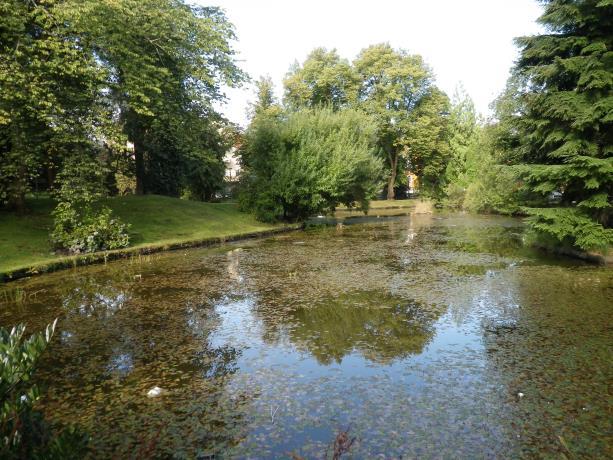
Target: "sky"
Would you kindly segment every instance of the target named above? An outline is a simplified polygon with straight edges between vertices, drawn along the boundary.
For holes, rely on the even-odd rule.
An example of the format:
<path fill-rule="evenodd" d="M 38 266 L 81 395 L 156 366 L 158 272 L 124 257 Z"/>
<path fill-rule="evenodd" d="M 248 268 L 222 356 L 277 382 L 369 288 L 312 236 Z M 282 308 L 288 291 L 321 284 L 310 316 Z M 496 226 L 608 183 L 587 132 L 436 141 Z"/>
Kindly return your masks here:
<path fill-rule="evenodd" d="M 403 48 L 414 54 L 420 54 L 434 71 L 437 85 L 451 97 L 460 83 L 472 98 L 478 111 L 485 115 L 489 114 L 489 104 L 503 89 L 518 51 L 512 38 L 537 33 L 541 30 L 536 21 L 542 10 L 536 0 L 304 0 L 197 0 L 200 4 L 221 7 L 235 27 L 238 40 L 234 43 L 239 66 L 249 74 L 253 81 L 264 75 L 269 75 L 275 84 L 277 96 L 281 99 L 283 79 L 293 61 L 303 62 L 311 50 L 321 46 L 337 50 L 341 57 L 353 60 L 360 50 L 372 44 L 387 42 L 395 48 Z M 253 84 L 246 84 L 243 89 L 227 89 L 228 102 L 220 109 L 230 120 L 243 126 L 247 124 L 247 104 L 255 99 Z"/>

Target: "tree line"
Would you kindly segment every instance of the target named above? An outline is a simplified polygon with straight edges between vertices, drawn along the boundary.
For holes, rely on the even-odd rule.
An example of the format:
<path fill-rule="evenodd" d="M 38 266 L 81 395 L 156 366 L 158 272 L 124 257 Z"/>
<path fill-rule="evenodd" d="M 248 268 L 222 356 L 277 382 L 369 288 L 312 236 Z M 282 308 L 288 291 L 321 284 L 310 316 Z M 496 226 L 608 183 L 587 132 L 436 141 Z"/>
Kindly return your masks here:
<path fill-rule="evenodd" d="M 540 24 L 546 29 L 543 34 L 515 39 L 520 51 L 504 92 L 492 103 L 493 115 L 487 120 L 478 115 L 469 96 L 460 88 L 450 100 L 435 84 L 432 72 L 421 57 L 382 43 L 362 50 L 352 63 L 340 57 L 336 51 L 317 47 L 302 64 L 293 64 L 284 81 L 283 103 L 274 101 L 270 78 L 258 82 L 258 96 L 242 150 L 245 165 L 243 207 L 254 210 L 263 219 L 297 218 L 335 208 L 338 202 L 365 208 L 384 180 L 388 199 L 394 199 L 394 188 L 406 180 L 406 170 L 419 176 L 421 192 L 441 205 L 479 212 L 490 212 L 528 216 L 530 241 L 542 246 L 605 251 L 613 242 L 611 191 L 613 187 L 613 2 L 600 0 L 544 0 Z M 335 166 L 332 181 L 344 171 L 345 195 L 331 194 L 308 175 L 321 151 L 307 146 L 312 141 L 331 154 L 330 131 L 340 135 L 341 118 L 356 129 L 362 139 L 343 147 L 360 146 L 350 157 L 357 158 L 369 150 L 371 159 L 369 180 L 357 189 L 361 165 L 345 161 L 343 167 Z M 301 128 L 305 142 L 282 133 L 297 132 Z M 291 174 L 289 166 L 304 163 Z M 342 145 L 345 137 L 341 135 L 336 145 Z"/>
<path fill-rule="evenodd" d="M 241 206 L 263 220 L 299 220 L 343 204 L 367 210 L 369 201 L 383 190 L 389 199 L 406 183 L 408 170 L 419 178 L 420 191 L 441 205 L 477 211 L 527 215 L 535 239 L 541 244 L 601 250 L 613 243 L 611 224 L 613 76 L 613 3 L 605 0 L 543 0 L 543 34 L 516 39 L 521 52 L 504 92 L 494 101 L 492 118 L 479 117 L 469 96 L 460 88 L 450 99 L 436 84 L 433 73 L 422 57 L 384 43 L 366 47 L 350 62 L 332 49 L 316 48 L 303 63 L 292 65 L 283 82 L 283 99 L 277 102 L 270 78 L 260 79 L 249 125 L 242 134 L 214 108 L 224 98 L 223 87 L 241 86 L 249 78 L 237 65 L 231 43 L 236 31 L 219 8 L 190 6 L 182 0 L 1 0 L 0 9 L 0 206 L 22 212 L 29 192 L 50 191 L 57 201 L 51 238 L 56 248 L 76 252 L 127 246 L 129 228 L 100 203 L 103 196 L 127 193 L 151 193 L 209 201 L 223 188 L 223 155 L 231 145 L 239 145 L 243 171 L 238 193 Z"/>
<path fill-rule="evenodd" d="M 605 251 L 613 244 L 612 214 L 613 162 L 613 2 L 598 0 L 543 0 L 544 10 L 539 22 L 545 30 L 543 34 L 515 39 L 520 51 L 504 92 L 493 102 L 494 118 L 473 130 L 474 122 L 467 120 L 457 125 L 455 138 L 461 142 L 452 149 L 455 153 L 447 196 L 474 211 L 526 214 L 532 242 L 542 246 Z"/>
<path fill-rule="evenodd" d="M 271 78 L 263 78 L 257 83 L 258 97 L 252 109 L 252 119 L 244 138 L 242 153 L 244 167 L 242 204 L 264 219 L 292 218 L 301 219 L 313 214 L 332 210 L 340 203 L 367 209 L 368 203 L 379 191 L 381 184 L 385 181 L 388 199 L 394 199 L 398 180 L 406 179 L 402 172 L 409 169 L 419 176 L 423 191 L 437 197 L 442 193 L 442 183 L 437 179 L 443 174 L 450 155 L 448 137 L 449 99 L 434 83 L 433 72 L 419 55 L 396 49 L 385 43 L 367 47 L 351 63 L 340 57 L 336 51 L 319 48 L 312 51 L 302 65 L 294 64 L 284 80 L 284 97 L 282 103 L 275 101 Z M 323 159 L 330 160 L 325 166 Z"/>

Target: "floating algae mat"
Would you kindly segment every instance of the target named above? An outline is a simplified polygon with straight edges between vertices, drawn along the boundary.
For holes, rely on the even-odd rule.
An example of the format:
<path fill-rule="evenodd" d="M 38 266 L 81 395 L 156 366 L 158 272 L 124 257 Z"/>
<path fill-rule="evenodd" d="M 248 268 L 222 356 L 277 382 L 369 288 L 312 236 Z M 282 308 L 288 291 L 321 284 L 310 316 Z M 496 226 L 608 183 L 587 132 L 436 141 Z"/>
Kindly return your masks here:
<path fill-rule="evenodd" d="M 604 458 L 612 456 L 610 394 L 613 330 L 611 322 L 612 270 L 549 257 L 522 247 L 522 222 L 511 218 L 439 214 L 370 219 L 214 248 L 179 251 L 50 274 L 0 287 L 0 325 L 9 326 L 23 321 L 32 333 L 59 317 L 57 332 L 35 376 L 44 393 L 39 407 L 54 424 L 76 424 L 89 434 L 92 458 L 127 458 L 144 451 L 161 458 L 286 458 L 293 454 L 308 458 L 330 457 L 335 434 L 345 430 L 354 441 L 346 458 L 452 458 L 533 457 Z"/>

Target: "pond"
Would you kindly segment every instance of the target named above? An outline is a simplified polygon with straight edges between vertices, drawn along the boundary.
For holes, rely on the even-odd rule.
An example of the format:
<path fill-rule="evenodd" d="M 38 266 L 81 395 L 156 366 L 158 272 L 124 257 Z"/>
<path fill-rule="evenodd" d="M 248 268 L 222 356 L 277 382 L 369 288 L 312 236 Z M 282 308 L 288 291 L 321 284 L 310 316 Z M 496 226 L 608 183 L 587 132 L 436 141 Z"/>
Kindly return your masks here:
<path fill-rule="evenodd" d="M 524 247 L 522 221 L 513 218 L 444 214 L 347 219 L 344 225 L 322 227 L 214 248 L 183 250 L 60 272 L 11 283 L 0 288 L 0 324 L 6 327 L 23 321 L 32 333 L 59 317 L 57 333 L 38 370 L 37 381 L 44 391 L 40 407 L 52 422 L 76 423 L 91 436 L 92 457 L 137 457 L 145 451 L 156 457 L 195 458 L 321 458 L 331 456 L 334 437 L 344 430 L 355 440 L 346 458 L 457 458 L 528 457 L 609 458 L 613 457 L 610 388 L 612 379 L 613 331 L 611 320 L 613 270 L 545 256 Z M 163 389 L 158 397 L 146 396 L 156 386 Z"/>

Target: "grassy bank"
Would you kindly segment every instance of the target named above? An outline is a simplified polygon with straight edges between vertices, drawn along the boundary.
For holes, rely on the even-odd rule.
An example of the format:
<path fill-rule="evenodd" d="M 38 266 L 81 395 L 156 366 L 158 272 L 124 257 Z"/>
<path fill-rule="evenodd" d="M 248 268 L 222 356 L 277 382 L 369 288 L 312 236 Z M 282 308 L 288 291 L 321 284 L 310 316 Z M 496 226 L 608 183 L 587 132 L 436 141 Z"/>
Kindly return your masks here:
<path fill-rule="evenodd" d="M 116 197 L 107 200 L 106 204 L 113 209 L 115 214 L 131 225 L 130 234 L 130 249 L 108 253 L 117 256 L 125 253 L 177 247 L 184 245 L 194 245 L 199 241 L 214 239 L 224 239 L 236 236 L 276 230 L 283 226 L 267 224 L 256 221 L 252 215 L 239 212 L 236 203 L 203 203 L 153 195 L 141 196 Z M 27 269 L 38 268 L 43 271 L 55 265 L 65 266 L 67 262 L 78 263 L 72 258 L 60 257 L 54 253 L 49 242 L 49 231 L 52 225 L 50 213 L 53 208 L 53 202 L 47 198 L 39 198 L 28 201 L 29 212 L 22 216 L 0 211 L 0 280 L 2 275 Z M 99 256 L 82 257 L 82 262 L 98 260 Z"/>
<path fill-rule="evenodd" d="M 374 200 L 370 202 L 369 209 L 371 211 L 375 210 L 388 209 L 399 209 L 412 208 L 416 206 L 421 200 L 417 199 L 405 199 L 401 200 Z M 345 211 L 350 210 L 346 207 L 342 205 L 336 208 L 339 211 Z M 353 211 L 359 212 L 354 209 Z"/>

